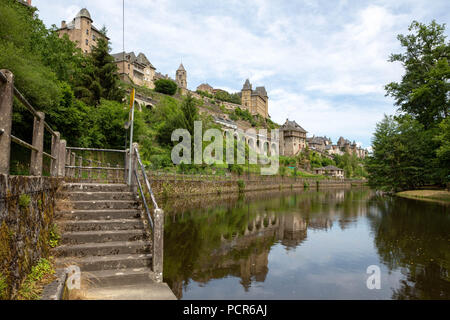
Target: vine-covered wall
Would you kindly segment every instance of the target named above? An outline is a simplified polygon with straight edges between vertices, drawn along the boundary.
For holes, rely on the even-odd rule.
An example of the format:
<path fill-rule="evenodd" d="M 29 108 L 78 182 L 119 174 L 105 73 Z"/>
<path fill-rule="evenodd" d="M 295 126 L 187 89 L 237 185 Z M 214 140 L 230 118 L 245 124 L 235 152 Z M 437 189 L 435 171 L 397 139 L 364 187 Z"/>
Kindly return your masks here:
<path fill-rule="evenodd" d="M 49 244 L 50 232 L 53 222 L 56 193 L 60 182 L 59 178 L 16 176 L 0 175 L 0 299 L 13 299 L 22 281 L 31 270 L 32 266 L 42 257 L 48 257 L 50 248 Z"/>

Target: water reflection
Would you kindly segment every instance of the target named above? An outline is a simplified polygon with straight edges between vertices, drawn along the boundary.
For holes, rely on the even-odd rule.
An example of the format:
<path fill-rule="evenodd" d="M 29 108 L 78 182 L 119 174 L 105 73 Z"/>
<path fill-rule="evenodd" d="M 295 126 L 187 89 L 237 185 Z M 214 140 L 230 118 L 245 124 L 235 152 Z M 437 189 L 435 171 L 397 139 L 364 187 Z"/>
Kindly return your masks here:
<path fill-rule="evenodd" d="M 450 225 L 448 207 L 402 199 L 376 197 L 369 189 L 335 190 L 276 193 L 272 192 L 260 193 L 239 198 L 232 195 L 218 199 L 200 199 L 201 203 L 178 201 L 164 204 L 166 208 L 164 276 L 178 298 L 269 299 L 340 299 L 372 299 L 449 298 L 450 291 L 448 274 Z M 375 293 L 365 287 L 366 269 L 369 264 L 382 264 L 384 289 Z"/>

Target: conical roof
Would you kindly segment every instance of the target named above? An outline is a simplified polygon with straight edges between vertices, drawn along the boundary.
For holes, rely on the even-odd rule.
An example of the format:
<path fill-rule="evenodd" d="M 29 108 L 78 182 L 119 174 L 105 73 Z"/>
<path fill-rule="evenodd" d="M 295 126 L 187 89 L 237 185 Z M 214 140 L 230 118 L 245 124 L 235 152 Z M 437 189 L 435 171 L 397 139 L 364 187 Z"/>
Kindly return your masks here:
<path fill-rule="evenodd" d="M 186 71 L 182 63 L 181 63 L 177 71 Z"/>
<path fill-rule="evenodd" d="M 92 20 L 91 17 L 90 13 L 89 12 L 86 8 L 84 8 L 80 10 L 76 17 L 77 18 L 79 18 L 84 17 L 89 19 Z"/>
<path fill-rule="evenodd" d="M 251 90 L 251 85 L 249 79 L 246 79 L 246 80 L 242 89 L 243 90 Z"/>

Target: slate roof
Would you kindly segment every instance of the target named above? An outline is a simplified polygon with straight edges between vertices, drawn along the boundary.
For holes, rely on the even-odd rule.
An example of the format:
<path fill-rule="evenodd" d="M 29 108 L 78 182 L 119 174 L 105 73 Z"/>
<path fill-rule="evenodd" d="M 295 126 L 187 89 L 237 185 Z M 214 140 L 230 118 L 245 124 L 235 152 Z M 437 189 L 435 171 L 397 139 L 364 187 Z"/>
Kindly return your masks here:
<path fill-rule="evenodd" d="M 247 80 L 246 78 L 246 80 L 243 86 L 242 90 L 251 90 L 251 85 L 248 78 Z"/>
<path fill-rule="evenodd" d="M 252 95 L 258 95 L 262 97 L 267 97 L 267 92 L 264 86 L 260 87 L 257 87 L 252 93 Z"/>
<path fill-rule="evenodd" d="M 92 21 L 91 15 L 90 15 L 89 11 L 85 8 L 84 8 L 79 11 L 79 12 L 76 16 L 76 18 L 80 17 L 84 17 L 90 19 Z"/>
<path fill-rule="evenodd" d="M 125 60 L 128 61 L 133 64 L 136 63 L 146 66 L 148 66 L 151 68 L 156 70 L 156 68 L 154 67 L 143 53 L 139 53 L 137 57 L 134 52 L 125 53 Z M 124 56 L 124 52 L 119 52 L 121 53 L 112 54 L 116 62 L 121 61 L 123 61 Z"/>
<path fill-rule="evenodd" d="M 281 127 L 282 130 L 293 130 L 302 132 L 306 133 L 308 132 L 304 129 L 298 124 L 294 121 L 290 121 L 287 119 L 286 121 Z"/>

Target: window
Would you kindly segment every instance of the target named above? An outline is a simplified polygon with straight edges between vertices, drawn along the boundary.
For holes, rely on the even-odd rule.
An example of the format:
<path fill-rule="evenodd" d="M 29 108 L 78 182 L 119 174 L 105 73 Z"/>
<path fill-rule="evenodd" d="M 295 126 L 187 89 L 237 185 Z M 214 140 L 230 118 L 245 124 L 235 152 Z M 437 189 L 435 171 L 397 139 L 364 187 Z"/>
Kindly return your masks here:
<path fill-rule="evenodd" d="M 88 39 L 85 40 L 86 45 L 88 45 Z"/>
<path fill-rule="evenodd" d="M 96 41 L 96 36 L 94 35 L 92 35 L 92 40 L 95 41 Z"/>
<path fill-rule="evenodd" d="M 89 30 L 87 28 L 86 33 L 88 36 L 89 34 Z"/>

